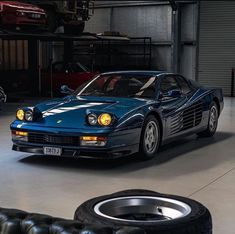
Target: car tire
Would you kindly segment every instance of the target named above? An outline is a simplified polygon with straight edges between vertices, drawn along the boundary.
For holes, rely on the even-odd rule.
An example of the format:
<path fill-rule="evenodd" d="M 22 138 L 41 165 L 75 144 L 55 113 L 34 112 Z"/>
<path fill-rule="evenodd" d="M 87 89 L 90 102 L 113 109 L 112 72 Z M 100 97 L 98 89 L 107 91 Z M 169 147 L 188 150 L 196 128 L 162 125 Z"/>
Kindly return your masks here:
<path fill-rule="evenodd" d="M 114 231 L 112 227 L 101 226 L 96 224 L 94 225 L 88 224 L 90 225 L 85 226 L 81 231 L 80 229 L 79 234 L 146 234 L 146 233 L 143 229 L 134 227 L 123 227 L 119 229 L 115 230 Z M 78 234 L 78 232 L 74 231 L 73 233 L 75 234 L 76 233 Z M 64 231 L 63 233 L 65 233 Z M 70 231 L 69 233 L 71 233 Z"/>
<path fill-rule="evenodd" d="M 161 136 L 160 127 L 158 120 L 152 115 L 149 115 L 146 119 L 143 125 L 141 134 L 139 151 L 138 154 L 138 158 L 142 160 L 147 160 L 151 159 L 155 157 L 159 148 L 161 140 Z M 153 144 L 152 148 L 151 145 L 151 144 Z M 149 134 L 148 132 L 149 130 Z"/>
<path fill-rule="evenodd" d="M 111 194 L 116 196 L 119 197 L 127 196 L 140 195 L 151 195 L 155 196 L 161 194 L 155 191 L 148 190 L 142 189 L 128 189 L 130 190 L 125 190 L 113 193 Z"/>
<path fill-rule="evenodd" d="M 206 130 L 196 134 L 199 136 L 200 137 L 212 137 L 216 132 L 218 124 L 219 113 L 219 109 L 216 103 L 213 101 L 210 106 L 209 114 L 208 125 Z"/>
<path fill-rule="evenodd" d="M 85 22 L 81 21 L 77 21 L 76 24 L 69 24 L 69 23 L 64 25 L 64 32 L 67 34 L 81 35 L 83 32 L 85 28 Z"/>
<path fill-rule="evenodd" d="M 111 226 L 116 229 L 124 227 L 134 227 L 141 228 L 147 234 L 154 234 L 158 233 L 165 234 L 212 234 L 212 222 L 210 213 L 206 207 L 196 201 L 186 198 L 178 196 L 161 194 L 157 193 L 154 196 L 154 193 L 144 192 L 140 194 L 140 189 L 135 194 L 135 190 L 132 190 L 132 195 L 122 196 L 117 196 L 118 193 L 99 197 L 89 200 L 85 202 L 77 208 L 74 218 L 84 223 L 90 223 Z"/>
<path fill-rule="evenodd" d="M 146 234 L 145 230 L 141 228 L 135 227 L 124 227 L 126 228 L 122 228 L 120 229 L 115 231 L 115 234 Z"/>

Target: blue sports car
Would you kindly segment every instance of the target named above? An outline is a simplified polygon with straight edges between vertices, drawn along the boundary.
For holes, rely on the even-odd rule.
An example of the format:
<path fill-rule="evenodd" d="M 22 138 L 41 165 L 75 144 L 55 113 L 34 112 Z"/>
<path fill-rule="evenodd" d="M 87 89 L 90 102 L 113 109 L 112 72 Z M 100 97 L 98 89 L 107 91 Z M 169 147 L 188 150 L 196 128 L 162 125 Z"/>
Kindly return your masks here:
<path fill-rule="evenodd" d="M 223 95 L 221 89 L 203 87 L 191 80 L 185 79 L 182 75 L 155 71 L 126 71 L 122 72 L 113 72 L 100 74 L 74 91 L 63 85 L 61 92 L 69 94 L 66 97 L 47 101 L 32 107 L 27 107 L 17 110 L 16 119 L 11 125 L 13 145 L 13 150 L 46 155 L 103 158 L 112 158 L 135 154 L 143 160 L 152 158 L 157 155 L 158 148 L 162 144 L 180 137 L 196 133 L 200 136 L 210 137 L 214 135 L 217 129 L 218 119 L 223 108 Z"/>

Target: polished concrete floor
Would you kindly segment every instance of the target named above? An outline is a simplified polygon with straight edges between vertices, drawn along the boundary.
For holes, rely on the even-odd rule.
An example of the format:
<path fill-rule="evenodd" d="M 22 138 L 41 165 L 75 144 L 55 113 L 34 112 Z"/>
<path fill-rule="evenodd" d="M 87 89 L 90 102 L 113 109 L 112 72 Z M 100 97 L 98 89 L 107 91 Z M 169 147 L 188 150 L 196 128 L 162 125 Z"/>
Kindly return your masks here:
<path fill-rule="evenodd" d="M 122 159 L 112 161 L 69 159 L 33 155 L 11 151 L 11 145 L 9 125 L 14 118 L 16 104 L 6 104 L 0 114 L 0 207 L 12 207 L 26 210 L 32 212 L 40 212 L 72 219 L 75 208 L 84 201 L 95 196 L 106 194 L 125 189 L 138 188 L 155 190 L 160 192 L 180 195 L 196 199 L 208 207 L 213 215 L 214 234 L 235 234 L 235 224 L 235 127 L 235 99 L 226 98 L 225 107 L 219 122 L 218 133 L 211 139 L 199 139 L 195 136 L 183 139 L 162 147 L 157 158 L 151 161 L 143 162 L 136 161 L 134 158 Z"/>

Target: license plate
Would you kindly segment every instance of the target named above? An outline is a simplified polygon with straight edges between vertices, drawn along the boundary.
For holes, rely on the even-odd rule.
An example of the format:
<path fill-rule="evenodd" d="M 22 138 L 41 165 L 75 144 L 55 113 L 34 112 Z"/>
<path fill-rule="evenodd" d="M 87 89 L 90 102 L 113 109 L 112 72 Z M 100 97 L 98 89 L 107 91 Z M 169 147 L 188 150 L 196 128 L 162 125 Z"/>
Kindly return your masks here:
<path fill-rule="evenodd" d="M 40 19 L 41 17 L 41 15 L 39 14 L 33 14 L 35 13 L 31 14 L 31 18 L 36 19 Z"/>
<path fill-rule="evenodd" d="M 46 155 L 61 156 L 62 152 L 62 149 L 61 148 L 51 147 L 44 147 L 43 150 L 45 155 Z"/>

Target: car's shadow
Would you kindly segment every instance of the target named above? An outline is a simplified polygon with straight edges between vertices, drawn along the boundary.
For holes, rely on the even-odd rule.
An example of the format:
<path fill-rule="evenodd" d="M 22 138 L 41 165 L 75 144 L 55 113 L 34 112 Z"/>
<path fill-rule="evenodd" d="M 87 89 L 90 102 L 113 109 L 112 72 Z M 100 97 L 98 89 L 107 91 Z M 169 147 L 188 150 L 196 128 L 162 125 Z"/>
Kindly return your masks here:
<path fill-rule="evenodd" d="M 20 159 L 19 162 L 36 166 L 49 167 L 55 169 L 66 171 L 86 171 L 105 174 L 110 173 L 114 174 L 140 170 L 141 169 L 150 167 L 155 166 L 159 166 L 170 161 L 175 159 L 183 155 L 214 144 L 214 145 L 219 144 L 224 141 L 234 136 L 234 134 L 225 132 L 218 132 L 215 137 L 211 138 L 197 138 L 193 136 L 191 137 L 182 139 L 163 146 L 161 147 L 159 152 L 156 158 L 147 161 L 143 161 L 137 160 L 135 155 L 127 158 L 122 158 L 110 160 L 98 159 L 67 158 L 48 156 L 37 155 L 33 155 L 26 157 Z M 202 165 L 202 167 L 212 167 L 216 163 L 222 163 L 222 161 L 227 159 L 223 157 L 219 157 L 216 161 L 212 158 L 208 159 L 207 165 Z"/>

